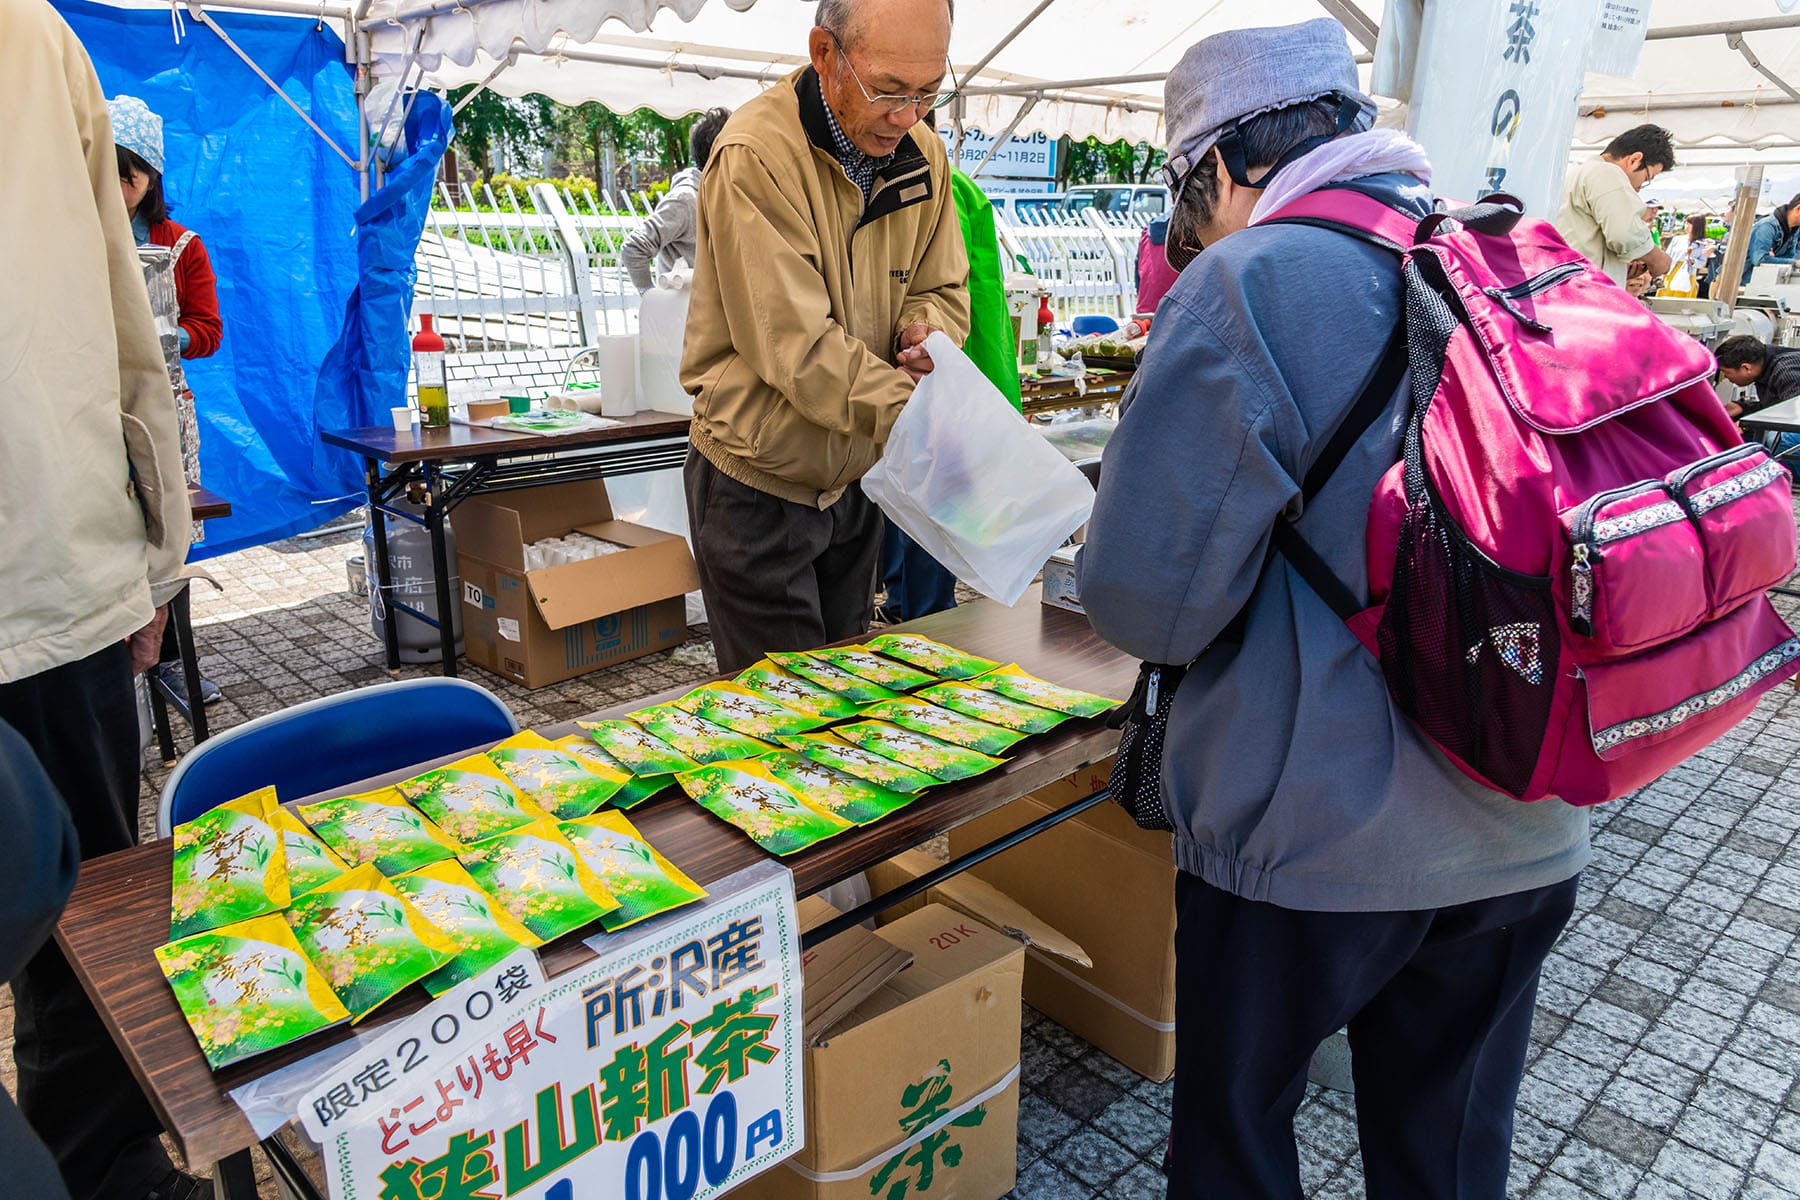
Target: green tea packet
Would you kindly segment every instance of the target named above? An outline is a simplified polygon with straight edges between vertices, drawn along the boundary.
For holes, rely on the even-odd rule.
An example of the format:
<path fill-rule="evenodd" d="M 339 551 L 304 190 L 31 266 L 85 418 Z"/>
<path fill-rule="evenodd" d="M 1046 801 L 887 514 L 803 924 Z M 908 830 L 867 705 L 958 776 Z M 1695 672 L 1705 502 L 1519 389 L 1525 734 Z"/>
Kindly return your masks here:
<path fill-rule="evenodd" d="M 752 759 L 717 763 L 682 775 L 677 780 L 690 797 L 709 811 L 742 831 L 763 849 L 778 856 L 788 855 L 854 827 L 850 822 L 812 804 L 787 785 L 772 777 Z"/>
<path fill-rule="evenodd" d="M 791 751 L 781 751 L 757 760 L 770 776 L 796 791 L 812 804 L 856 825 L 869 824 L 911 803 L 918 796 L 894 791 Z"/>
<path fill-rule="evenodd" d="M 609 801 L 632 777 L 620 767 L 601 768 L 561 749 L 535 732 L 522 731 L 489 750 L 486 755 L 529 800 L 556 819 L 569 819 L 591 814 Z"/>
<path fill-rule="evenodd" d="M 707 893 L 657 851 L 622 814 L 607 812 L 561 823 L 558 827 L 575 847 L 585 863 L 619 902 L 619 907 L 601 918 L 602 927 L 610 933 L 705 897 Z"/>
<path fill-rule="evenodd" d="M 278 807 L 274 787 L 267 787 L 215 807 L 174 829 L 170 933 L 172 940 L 281 910 L 291 899 L 283 836 L 269 822 L 269 813 Z"/>
<path fill-rule="evenodd" d="M 896 698 L 902 693 L 866 680 L 830 664 L 803 653 L 773 652 L 766 657 L 771 663 L 817 685 L 842 696 L 860 705 Z"/>
<path fill-rule="evenodd" d="M 944 783 L 966 779 L 1003 765 L 1002 760 L 977 751 L 952 744 L 884 721 L 872 720 L 835 727 L 833 731 L 845 740 L 866 750 L 917 769 Z"/>
<path fill-rule="evenodd" d="M 808 652 L 812 657 L 865 680 L 890 689 L 907 691 L 936 682 L 936 677 L 926 672 L 881 656 L 865 646 L 825 647 Z"/>
<path fill-rule="evenodd" d="M 952 711 L 1028 735 L 1047 732 L 1070 718 L 1069 714 L 1013 700 L 998 692 L 985 690 L 966 682 L 945 682 L 920 690 L 915 697 Z"/>
<path fill-rule="evenodd" d="M 284 916 L 300 945 L 351 1015 L 354 1024 L 405 987 L 437 970 L 456 956 L 457 944 L 428 921 L 372 864 L 363 864 L 295 901 Z"/>
<path fill-rule="evenodd" d="M 1120 701 L 1050 683 L 1026 672 L 1017 665 L 1013 664 L 968 681 L 970 686 L 998 693 L 1014 700 L 1078 717 L 1096 717 L 1120 706 Z"/>
<path fill-rule="evenodd" d="M 279 915 L 266 915 L 198 934 L 158 947 L 154 954 L 208 1063 L 214 1070 L 290 1043 L 306 1035 L 349 1019 L 350 1014 L 306 956 L 288 925 Z"/>
<path fill-rule="evenodd" d="M 619 902 L 581 860 L 581 856 L 552 820 L 546 817 L 513 831 L 465 848 L 460 860 L 472 877 L 511 917 L 546 943 L 592 923 L 619 906 Z"/>
<path fill-rule="evenodd" d="M 668 776 L 694 769 L 701 765 L 661 739 L 631 721 L 614 719 L 594 722 L 577 722 L 597 746 L 636 776 Z"/>
<path fill-rule="evenodd" d="M 914 794 L 926 788 L 939 785 L 942 781 L 914 768 L 872 752 L 844 740 L 831 731 L 821 731 L 782 739 L 784 745 L 808 758 L 898 793 Z"/>
<path fill-rule="evenodd" d="M 394 876 L 452 857 L 460 846 L 433 823 L 404 801 L 397 789 L 391 786 L 299 807 L 296 812 L 322 840 L 352 866 L 372 863 L 385 875 Z"/>
<path fill-rule="evenodd" d="M 626 783 L 611 798 L 612 806 L 627 810 L 674 784 L 674 774 L 637 774 L 583 734 L 571 734 L 555 740 L 554 745 L 576 757 L 603 774 L 618 771 L 626 774 Z"/>
<path fill-rule="evenodd" d="M 301 896 L 350 870 L 350 865 L 291 812 L 277 806 L 270 813 L 269 822 L 283 836 L 291 897 Z"/>
<path fill-rule="evenodd" d="M 999 668 L 1002 664 L 957 649 L 931 639 L 914 634 L 888 633 L 869 639 L 869 648 L 887 657 L 930 672 L 944 680 L 961 680 L 971 678 Z"/>
<path fill-rule="evenodd" d="M 739 733 L 696 716 L 672 704 L 662 704 L 643 709 L 628 715 L 647 730 L 702 765 L 734 759 L 749 759 L 773 751 L 777 747 L 750 735 Z"/>
<path fill-rule="evenodd" d="M 913 697 L 869 706 L 864 717 L 887 721 L 906 729 L 928 734 L 940 740 L 988 754 L 999 754 L 1023 739 L 1025 734 L 966 716 Z"/>
<path fill-rule="evenodd" d="M 861 711 L 861 703 L 784 669 L 765 658 L 736 676 L 735 682 L 750 692 L 774 701 L 793 711 L 802 712 L 832 720 L 854 717 Z"/>
<path fill-rule="evenodd" d="M 454 943 L 457 952 L 452 960 L 422 980 L 426 992 L 435 997 L 505 959 L 521 946 L 536 948 L 542 940 L 519 923 L 489 896 L 458 861 L 449 860 L 431 865 L 392 880 L 393 885 L 433 925 Z"/>
<path fill-rule="evenodd" d="M 466 844 L 507 832 L 549 815 L 516 788 L 504 772 L 484 754 L 472 755 L 398 784 L 398 792 L 452 837 Z"/>
<path fill-rule="evenodd" d="M 734 682 L 715 682 L 698 687 L 673 703 L 676 707 L 735 732 L 766 740 L 784 735 L 808 731 L 829 724 L 831 719 L 791 709 L 756 694 Z"/>

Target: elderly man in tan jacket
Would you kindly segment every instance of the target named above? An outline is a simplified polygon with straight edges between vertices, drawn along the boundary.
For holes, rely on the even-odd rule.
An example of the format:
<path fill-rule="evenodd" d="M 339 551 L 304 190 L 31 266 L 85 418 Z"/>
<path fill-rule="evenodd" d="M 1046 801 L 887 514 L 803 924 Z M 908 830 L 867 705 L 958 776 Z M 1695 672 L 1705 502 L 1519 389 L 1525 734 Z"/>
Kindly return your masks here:
<path fill-rule="evenodd" d="M 0 307 L 0 570 L 0 718 L 23 734 L 71 810 L 85 859 L 137 842 L 140 754 L 132 675 L 156 660 L 164 604 L 180 585 L 190 514 L 182 475 L 175 407 L 119 185 L 112 135 L 100 85 L 80 42 L 45 0 L 0 0 L 0 109 L 12 115 L 3 155 L 9 176 L 8 222 L 21 234 L 9 243 L 6 287 Z M 206 1195 L 208 1187 L 175 1172 L 159 1143 L 160 1124 L 54 944 L 41 949 L 13 983 L 20 1108 L 53 1152 L 73 1197 L 130 1200 Z"/>
<path fill-rule="evenodd" d="M 865 632 L 870 618 L 882 519 L 856 483 L 875 462 L 914 385 L 932 366 L 921 344 L 933 328 L 961 343 L 968 328 L 967 265 L 943 143 L 920 118 L 952 95 L 947 57 L 952 15 L 949 0 L 825 0 L 808 42 L 812 63 L 739 109 L 717 139 L 700 188 L 698 256 L 682 366 L 682 384 L 695 397 L 691 452 L 684 471 L 690 526 L 719 667 L 734 672 L 770 650 L 800 650 Z"/>

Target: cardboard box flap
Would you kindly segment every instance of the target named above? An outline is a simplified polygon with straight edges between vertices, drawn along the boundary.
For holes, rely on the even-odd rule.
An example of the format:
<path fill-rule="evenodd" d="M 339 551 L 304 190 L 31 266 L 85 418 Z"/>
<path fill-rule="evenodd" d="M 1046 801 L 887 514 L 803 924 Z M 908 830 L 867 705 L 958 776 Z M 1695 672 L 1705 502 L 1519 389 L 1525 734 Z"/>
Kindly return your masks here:
<path fill-rule="evenodd" d="M 914 961 L 914 955 L 860 926 L 855 926 L 806 951 L 802 959 L 805 986 L 803 996 L 803 1030 L 807 1045 L 817 1045 L 849 1014 Z M 838 910 L 816 896 L 801 901 L 797 909 L 801 928 L 804 932 L 838 914 Z"/>
<path fill-rule="evenodd" d="M 1092 967 L 1092 959 L 1078 943 L 993 886 L 969 873 L 962 873 L 931 889 L 928 898 L 931 902 L 941 903 L 974 917 L 1022 943 L 1084 967 Z M 870 870 L 872 888 L 885 874 L 886 890 L 900 882 L 916 878 L 943 865 L 928 854 L 915 850 L 905 852 Z"/>
<path fill-rule="evenodd" d="M 609 555 L 525 574 L 533 602 L 549 629 L 557 630 L 699 589 L 699 581 L 692 556 L 683 537 L 639 528 L 640 534 L 656 534 L 624 555 Z"/>
<path fill-rule="evenodd" d="M 567 533 L 579 523 L 609 523 L 614 515 L 603 479 L 593 479 L 531 488 L 513 492 L 472 496 L 457 507 L 451 520 L 460 550 L 490 563 L 516 571 L 523 570 L 523 546 Z"/>

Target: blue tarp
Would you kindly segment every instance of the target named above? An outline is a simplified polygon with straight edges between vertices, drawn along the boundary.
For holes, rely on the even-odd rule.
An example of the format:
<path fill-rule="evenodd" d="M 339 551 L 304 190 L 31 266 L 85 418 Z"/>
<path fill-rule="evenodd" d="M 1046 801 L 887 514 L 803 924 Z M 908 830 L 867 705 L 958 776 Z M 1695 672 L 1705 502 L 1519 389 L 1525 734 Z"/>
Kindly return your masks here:
<path fill-rule="evenodd" d="M 352 215 L 358 203 L 358 176 L 211 31 L 189 19 L 183 40 L 174 41 L 169 10 L 119 9 L 80 0 L 53 0 L 88 50 L 107 96 L 132 93 L 164 118 L 167 194 L 173 219 L 195 231 L 206 245 L 215 270 L 225 338 L 216 356 L 185 362 L 200 416 L 202 481 L 233 504 L 233 516 L 206 525 L 206 542 L 191 557 L 202 558 L 270 541 L 311 528 L 361 502 L 361 468 L 347 457 L 314 461 L 317 428 L 370 423 L 344 403 L 314 407 L 320 366 L 344 326 L 346 302 L 359 277 Z M 310 19 L 215 13 L 210 16 L 347 152 L 355 155 L 358 135 L 352 77 L 339 36 Z"/>

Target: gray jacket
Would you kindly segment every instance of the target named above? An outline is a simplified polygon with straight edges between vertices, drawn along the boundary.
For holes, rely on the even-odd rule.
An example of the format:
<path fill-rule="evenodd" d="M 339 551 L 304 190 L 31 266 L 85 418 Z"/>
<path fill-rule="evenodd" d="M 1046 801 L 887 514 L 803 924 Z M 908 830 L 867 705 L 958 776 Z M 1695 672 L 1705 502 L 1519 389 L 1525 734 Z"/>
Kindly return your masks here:
<path fill-rule="evenodd" d="M 698 191 L 701 174 L 696 168 L 686 168 L 672 177 L 668 191 L 651 215 L 628 236 L 621 248 L 621 260 L 626 267 L 634 284 L 641 293 L 653 288 L 655 272 L 670 270 L 680 262 L 694 263 L 696 254 Z"/>
<path fill-rule="evenodd" d="M 1236 895 L 1302 911 L 1389 911 L 1437 908 L 1546 886 L 1570 878 L 1588 861 L 1588 814 L 1558 801 L 1524 804 L 1471 782 L 1409 725 L 1390 701 L 1378 663 L 1283 560 L 1268 562 L 1271 529 L 1279 513 L 1299 511 L 1300 481 L 1350 407 L 1399 317 L 1401 298 L 1397 256 L 1340 233 L 1302 226 L 1261 226 L 1242 231 L 1205 250 L 1165 297 L 1118 430 L 1105 451 L 1099 494 L 1079 568 L 1081 597 L 1094 627 L 1108 641 L 1142 660 L 1180 664 L 1196 657 L 1248 602 L 1244 641 L 1209 649 L 1183 681 L 1173 707 L 1165 752 L 1164 797 L 1174 820 L 1177 865 Z M 1373 487 L 1398 457 L 1408 407 L 1404 383 L 1387 411 L 1351 452 L 1297 527 L 1354 592 L 1368 596 L 1364 524 Z M 1408 176 L 1358 180 L 1358 187 L 1424 215 L 1430 195 Z"/>

